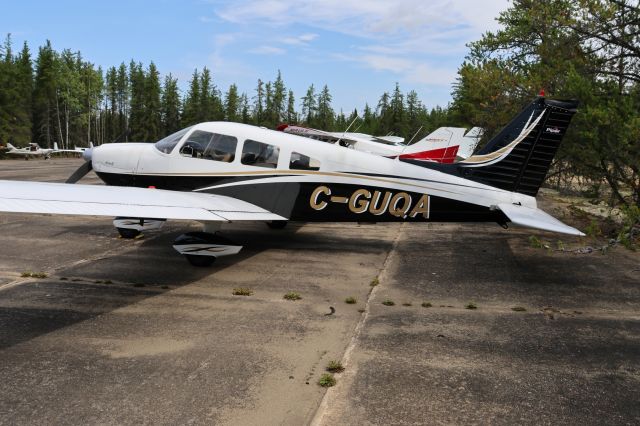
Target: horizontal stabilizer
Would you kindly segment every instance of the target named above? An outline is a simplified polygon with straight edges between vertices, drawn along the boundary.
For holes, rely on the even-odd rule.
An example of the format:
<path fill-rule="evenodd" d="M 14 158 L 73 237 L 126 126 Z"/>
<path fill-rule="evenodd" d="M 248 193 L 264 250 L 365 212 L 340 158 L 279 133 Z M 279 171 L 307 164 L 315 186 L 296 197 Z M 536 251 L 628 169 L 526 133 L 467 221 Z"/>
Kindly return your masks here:
<path fill-rule="evenodd" d="M 95 216 L 155 218 L 206 221 L 262 221 L 285 220 L 287 219 L 254 205 L 231 197 L 202 193 L 185 192 L 143 188 L 94 185 L 74 185 L 53 183 L 10 181 L 0 180 L 0 212 L 82 215 Z"/>
<path fill-rule="evenodd" d="M 513 204 L 498 204 L 497 206 L 508 218 L 513 224 L 531 228 L 541 229 L 542 230 L 578 236 L 584 236 L 585 234 L 576 229 L 565 224 L 552 216 L 537 208 L 531 208 Z"/>

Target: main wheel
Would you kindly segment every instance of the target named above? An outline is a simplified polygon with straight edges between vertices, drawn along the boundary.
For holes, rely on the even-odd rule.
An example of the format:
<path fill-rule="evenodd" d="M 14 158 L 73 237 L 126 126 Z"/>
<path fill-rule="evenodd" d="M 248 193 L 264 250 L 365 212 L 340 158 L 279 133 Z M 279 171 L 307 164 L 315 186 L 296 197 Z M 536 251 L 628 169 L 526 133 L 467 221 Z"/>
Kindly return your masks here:
<path fill-rule="evenodd" d="M 127 239 L 133 239 L 137 237 L 141 233 L 139 230 L 126 228 L 117 228 L 118 231 L 121 237 Z"/>
<path fill-rule="evenodd" d="M 281 229 L 285 228 L 288 222 L 289 221 L 270 221 L 272 222 L 267 222 L 267 226 L 272 229 Z"/>
<path fill-rule="evenodd" d="M 210 266 L 215 262 L 216 258 L 216 257 L 212 256 L 190 255 L 185 255 L 185 256 L 191 265 L 198 267 L 206 267 Z"/>

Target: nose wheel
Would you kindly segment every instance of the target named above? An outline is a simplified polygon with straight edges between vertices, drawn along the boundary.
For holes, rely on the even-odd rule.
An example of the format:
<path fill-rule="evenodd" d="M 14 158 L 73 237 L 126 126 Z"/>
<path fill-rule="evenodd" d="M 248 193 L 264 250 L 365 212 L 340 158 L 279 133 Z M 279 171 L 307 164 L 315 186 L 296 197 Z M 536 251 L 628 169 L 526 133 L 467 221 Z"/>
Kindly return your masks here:
<path fill-rule="evenodd" d="M 135 218 L 118 217 L 114 219 L 113 223 L 122 238 L 127 239 L 132 239 L 137 237 L 143 231 L 156 230 L 161 228 L 165 224 L 165 219 Z"/>

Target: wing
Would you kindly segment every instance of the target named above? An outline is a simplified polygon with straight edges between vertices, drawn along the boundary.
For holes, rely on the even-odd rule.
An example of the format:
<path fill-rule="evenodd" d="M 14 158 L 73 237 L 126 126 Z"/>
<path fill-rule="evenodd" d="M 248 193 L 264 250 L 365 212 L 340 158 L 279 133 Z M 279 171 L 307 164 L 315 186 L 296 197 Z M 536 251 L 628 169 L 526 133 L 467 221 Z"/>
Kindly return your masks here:
<path fill-rule="evenodd" d="M 211 194 L 128 187 L 121 187 L 97 185 L 76 185 L 56 183 L 29 182 L 0 180 L 0 211 L 8 212 L 80 215 L 118 217 L 116 216 L 207 221 L 270 221 L 287 219 L 254 205 L 235 198 Z"/>
<path fill-rule="evenodd" d="M 554 232 L 580 236 L 584 236 L 585 234 L 576 229 L 565 224 L 541 210 L 536 208 L 532 208 L 511 204 L 498 204 L 498 208 L 506 215 L 513 224 Z"/>

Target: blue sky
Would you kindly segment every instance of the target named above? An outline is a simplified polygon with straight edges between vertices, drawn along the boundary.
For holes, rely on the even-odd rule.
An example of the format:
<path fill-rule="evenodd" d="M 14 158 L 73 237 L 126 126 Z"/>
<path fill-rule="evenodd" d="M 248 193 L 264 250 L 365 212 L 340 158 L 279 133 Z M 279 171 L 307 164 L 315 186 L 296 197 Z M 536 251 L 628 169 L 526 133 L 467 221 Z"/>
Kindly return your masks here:
<path fill-rule="evenodd" d="M 367 102 L 374 107 L 383 91 L 392 91 L 397 81 L 404 93 L 414 89 L 427 106 L 446 105 L 450 100 L 451 86 L 467 51 L 465 44 L 479 38 L 484 31 L 497 29 L 498 25 L 494 18 L 510 5 L 508 0 L 394 0 L 185 0 L 33 1 L 3 1 L 0 30 L 3 34 L 11 33 L 17 50 L 26 39 L 35 57 L 37 47 L 49 39 L 57 51 L 66 48 L 80 51 L 86 59 L 104 68 L 134 59 L 146 65 L 153 60 L 163 74 L 172 73 L 184 89 L 194 69 L 211 68 L 217 86 L 224 92 L 232 82 L 252 98 L 258 78 L 272 81 L 280 68 L 286 85 L 294 90 L 298 110 L 301 97 L 312 82 L 318 89 L 327 84 L 333 96 L 335 110 L 360 108 Z"/>

